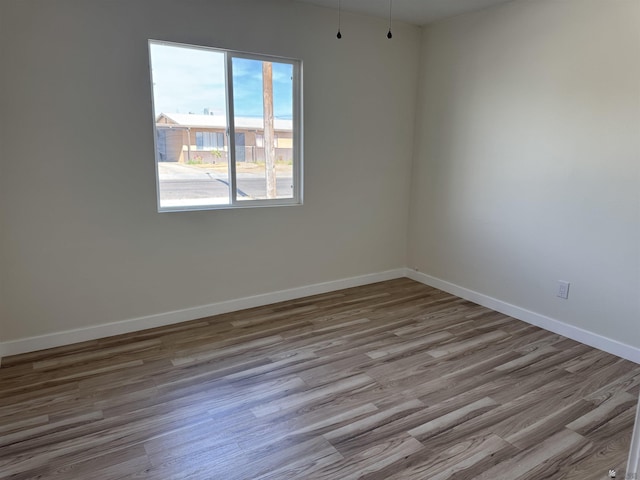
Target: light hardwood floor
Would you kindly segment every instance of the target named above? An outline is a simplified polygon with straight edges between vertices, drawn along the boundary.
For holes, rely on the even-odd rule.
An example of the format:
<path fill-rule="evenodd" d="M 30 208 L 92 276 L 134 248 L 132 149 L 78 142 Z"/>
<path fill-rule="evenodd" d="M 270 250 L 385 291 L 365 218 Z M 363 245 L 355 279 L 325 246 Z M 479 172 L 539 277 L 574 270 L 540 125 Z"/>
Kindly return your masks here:
<path fill-rule="evenodd" d="M 4 359 L 0 374 L 0 478 L 7 479 L 259 479 L 412 479 L 605 480 L 611 467 L 623 478 L 640 382 L 640 366 L 404 278 L 118 337 Z"/>

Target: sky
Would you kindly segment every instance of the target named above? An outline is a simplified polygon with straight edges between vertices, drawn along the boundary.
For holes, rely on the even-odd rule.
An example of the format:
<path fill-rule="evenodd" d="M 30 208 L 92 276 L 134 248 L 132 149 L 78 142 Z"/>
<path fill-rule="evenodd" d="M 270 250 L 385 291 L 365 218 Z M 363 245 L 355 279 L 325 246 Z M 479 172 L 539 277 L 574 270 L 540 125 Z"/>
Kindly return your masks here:
<path fill-rule="evenodd" d="M 224 54 L 218 51 L 200 48 L 151 43 L 150 47 L 155 114 L 166 113 L 188 113 L 203 114 L 205 109 L 216 114 L 225 114 L 225 81 Z M 262 84 L 262 61 L 234 57 L 232 61 L 234 96 L 234 110 L 236 116 L 263 116 Z M 274 113 L 277 118 L 292 118 L 292 64 L 273 62 Z"/>

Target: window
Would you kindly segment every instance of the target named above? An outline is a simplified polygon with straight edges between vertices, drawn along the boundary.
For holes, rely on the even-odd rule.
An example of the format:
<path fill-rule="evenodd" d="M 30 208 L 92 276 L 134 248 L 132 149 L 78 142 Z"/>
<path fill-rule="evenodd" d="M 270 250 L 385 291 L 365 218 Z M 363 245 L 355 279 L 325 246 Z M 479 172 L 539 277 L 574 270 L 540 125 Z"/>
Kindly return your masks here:
<path fill-rule="evenodd" d="M 302 200 L 301 63 L 297 60 L 157 41 L 149 41 L 155 137 L 157 189 L 159 211 L 171 211 L 300 204 Z"/>
<path fill-rule="evenodd" d="M 196 148 L 199 150 L 209 150 L 213 149 L 218 150 L 224 150 L 224 132 L 196 132 Z"/>

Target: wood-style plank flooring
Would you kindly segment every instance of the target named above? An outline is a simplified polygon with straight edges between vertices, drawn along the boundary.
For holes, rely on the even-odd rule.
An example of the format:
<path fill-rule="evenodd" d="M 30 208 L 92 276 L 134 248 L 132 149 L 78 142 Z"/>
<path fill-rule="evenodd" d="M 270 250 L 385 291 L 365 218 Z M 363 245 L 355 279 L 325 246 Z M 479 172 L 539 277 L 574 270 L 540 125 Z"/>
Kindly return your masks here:
<path fill-rule="evenodd" d="M 640 384 L 640 366 L 404 278 L 167 327 L 4 359 L 0 374 L 0 479 L 251 479 L 404 479 L 605 480 L 611 467 L 623 478 Z"/>

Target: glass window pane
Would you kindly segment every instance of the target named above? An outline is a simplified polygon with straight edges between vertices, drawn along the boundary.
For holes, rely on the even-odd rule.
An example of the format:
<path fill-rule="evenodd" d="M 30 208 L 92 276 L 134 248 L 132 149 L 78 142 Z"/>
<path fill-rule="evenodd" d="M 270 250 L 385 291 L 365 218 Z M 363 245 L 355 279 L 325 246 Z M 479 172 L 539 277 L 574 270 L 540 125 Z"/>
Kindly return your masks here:
<path fill-rule="evenodd" d="M 184 45 L 150 39 L 149 45 L 154 113 L 158 202 L 160 211 L 170 210 L 223 208 L 249 205 L 245 200 L 253 200 L 268 204 L 300 204 L 301 199 L 300 91 L 299 60 L 278 59 L 213 48 Z M 228 116 L 230 111 L 234 112 L 234 118 Z"/>
<path fill-rule="evenodd" d="M 286 63 L 272 62 L 234 57 L 232 61 L 233 79 L 233 96 L 234 114 L 237 200 L 290 199 L 294 197 L 293 184 L 293 65 Z"/>
<path fill-rule="evenodd" d="M 224 136 L 227 129 L 226 102 L 225 53 L 216 50 L 196 48 L 150 41 L 150 51 L 153 87 L 154 112 L 157 132 L 158 185 L 160 208 L 200 207 L 211 205 L 230 204 L 230 182 L 226 150 L 212 152 L 217 146 L 217 139 Z"/>

